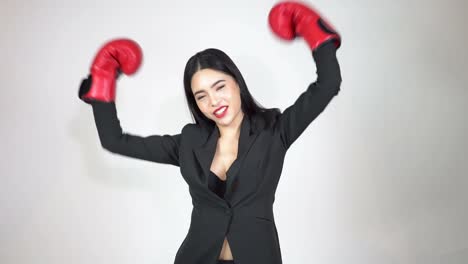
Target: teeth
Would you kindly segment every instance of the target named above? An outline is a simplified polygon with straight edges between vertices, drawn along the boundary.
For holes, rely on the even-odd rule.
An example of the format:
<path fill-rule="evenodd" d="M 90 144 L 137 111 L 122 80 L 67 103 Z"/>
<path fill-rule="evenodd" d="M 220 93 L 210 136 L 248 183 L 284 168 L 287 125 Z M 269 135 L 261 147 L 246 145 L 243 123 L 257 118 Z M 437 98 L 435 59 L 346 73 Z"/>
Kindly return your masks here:
<path fill-rule="evenodd" d="M 224 110 L 228 107 L 224 107 L 220 109 L 216 112 L 214 113 L 217 114 L 218 114 L 218 115 L 222 113 L 223 111 L 224 113 Z"/>

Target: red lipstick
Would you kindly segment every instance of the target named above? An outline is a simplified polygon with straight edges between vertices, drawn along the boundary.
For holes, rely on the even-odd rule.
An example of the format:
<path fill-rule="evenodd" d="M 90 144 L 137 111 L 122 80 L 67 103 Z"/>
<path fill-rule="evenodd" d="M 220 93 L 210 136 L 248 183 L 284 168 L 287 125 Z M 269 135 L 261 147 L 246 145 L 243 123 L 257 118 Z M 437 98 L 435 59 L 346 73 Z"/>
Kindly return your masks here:
<path fill-rule="evenodd" d="M 228 106 L 223 106 L 218 108 L 212 113 L 218 118 L 222 118 L 227 114 Z M 220 110 L 218 109 L 223 109 L 221 108 L 225 108 L 220 114 L 216 114 L 216 111 Z"/>

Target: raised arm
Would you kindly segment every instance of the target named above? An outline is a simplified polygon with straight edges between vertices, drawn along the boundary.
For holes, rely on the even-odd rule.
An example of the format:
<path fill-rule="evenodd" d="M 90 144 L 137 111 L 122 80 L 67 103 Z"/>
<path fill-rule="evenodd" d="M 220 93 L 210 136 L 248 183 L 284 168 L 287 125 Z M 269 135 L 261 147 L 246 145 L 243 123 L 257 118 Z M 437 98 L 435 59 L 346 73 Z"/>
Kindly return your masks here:
<path fill-rule="evenodd" d="M 309 85 L 306 91 L 301 94 L 293 104 L 285 109 L 277 122 L 277 127 L 285 149 L 288 149 L 294 141 L 298 138 L 314 119 L 320 115 L 332 99 L 332 98 L 340 92 L 341 77 L 339 65 L 335 54 L 336 50 L 332 43 L 327 43 L 319 48 L 313 55 L 317 69 L 317 80 Z"/>
<path fill-rule="evenodd" d="M 135 158 L 151 161 L 179 166 L 179 149 L 181 134 L 171 135 L 155 135 L 144 137 L 123 132 L 117 115 L 115 103 L 116 87 L 116 80 L 122 72 L 128 75 L 135 73 L 141 64 L 142 58 L 142 51 L 138 44 L 132 40 L 128 39 L 117 39 L 108 42 L 98 51 L 91 66 L 91 72 L 86 79 L 83 79 L 78 92 L 79 98 L 92 106 L 96 125 L 101 143 L 103 147 L 111 152 Z"/>
<path fill-rule="evenodd" d="M 269 23 L 272 30 L 276 35 L 285 40 L 292 40 L 298 36 L 303 37 L 311 49 L 313 58 L 316 63 L 317 73 L 317 80 L 309 85 L 307 89 L 298 98 L 295 103 L 284 110 L 276 124 L 276 128 L 285 148 L 288 149 L 291 145 L 303 132 L 308 126 L 326 107 L 335 95 L 339 93 L 342 79 L 339 65 L 336 56 L 336 51 L 341 45 L 341 36 L 312 8 L 300 3 L 287 1 L 276 4 L 271 10 L 269 16 Z"/>
<path fill-rule="evenodd" d="M 127 133 L 123 133 L 116 111 L 116 107 L 114 102 L 93 102 L 92 104 L 94 117 L 100 140 L 102 147 L 110 152 L 135 158 L 154 162 L 179 166 L 179 147 L 181 134 L 170 135 L 166 134 L 162 135 L 153 135 L 144 137 Z"/>

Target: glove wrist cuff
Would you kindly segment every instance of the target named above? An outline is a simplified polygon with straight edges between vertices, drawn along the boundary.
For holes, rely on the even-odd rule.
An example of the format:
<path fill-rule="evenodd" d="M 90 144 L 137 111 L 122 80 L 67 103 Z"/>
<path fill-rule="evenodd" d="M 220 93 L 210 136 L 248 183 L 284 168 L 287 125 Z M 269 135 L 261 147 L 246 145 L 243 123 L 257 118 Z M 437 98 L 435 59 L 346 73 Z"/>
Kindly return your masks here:
<path fill-rule="evenodd" d="M 97 74 L 92 74 L 92 83 L 89 92 L 84 95 L 83 99 L 98 101 L 107 102 L 115 102 L 115 88 L 116 84 L 115 77 L 110 78 L 106 76 L 102 76 Z"/>

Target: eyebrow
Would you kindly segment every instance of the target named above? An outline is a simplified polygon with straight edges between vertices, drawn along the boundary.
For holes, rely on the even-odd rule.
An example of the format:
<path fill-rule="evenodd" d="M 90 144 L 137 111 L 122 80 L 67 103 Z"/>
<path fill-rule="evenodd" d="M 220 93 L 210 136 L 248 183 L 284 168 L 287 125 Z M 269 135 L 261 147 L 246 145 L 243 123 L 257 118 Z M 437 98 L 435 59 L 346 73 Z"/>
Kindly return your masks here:
<path fill-rule="evenodd" d="M 217 81 L 212 84 L 210 88 L 212 88 L 217 84 L 222 81 L 226 81 L 223 79 L 221 79 Z M 199 93 L 201 93 L 205 91 L 206 90 L 202 89 L 194 93 L 194 97 L 195 96 Z"/>

